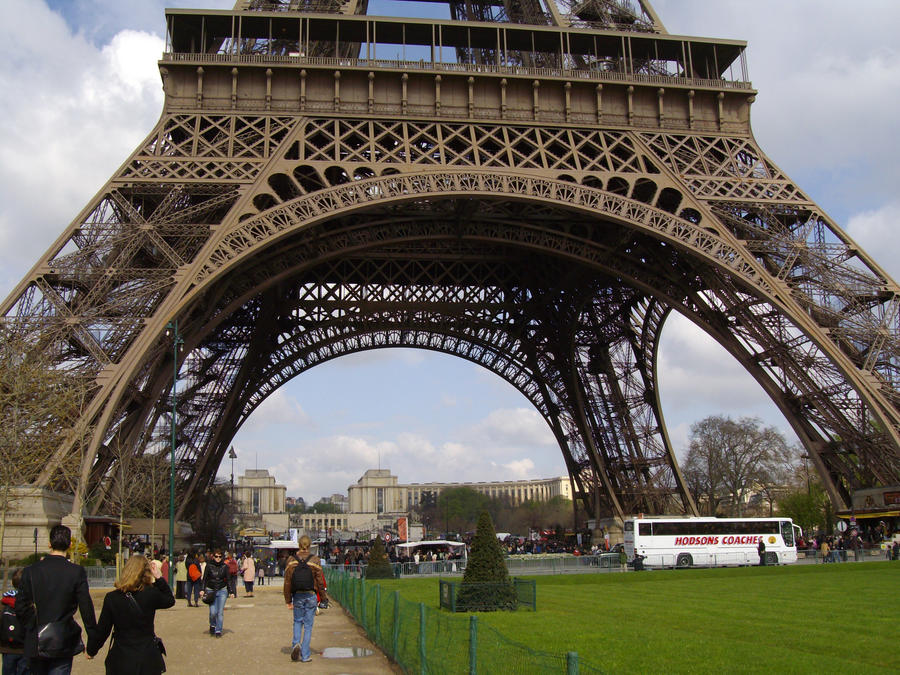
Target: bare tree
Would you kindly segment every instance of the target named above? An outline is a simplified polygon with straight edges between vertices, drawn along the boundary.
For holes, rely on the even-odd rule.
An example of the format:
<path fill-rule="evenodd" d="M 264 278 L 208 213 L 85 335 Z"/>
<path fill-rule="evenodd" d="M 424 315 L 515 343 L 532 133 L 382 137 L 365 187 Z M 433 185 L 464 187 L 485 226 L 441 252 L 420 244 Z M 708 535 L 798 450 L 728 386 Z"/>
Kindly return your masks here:
<path fill-rule="evenodd" d="M 78 427 L 82 409 L 87 398 L 88 385 L 80 377 L 57 366 L 52 358 L 52 352 L 46 345 L 31 343 L 5 324 L 0 324 L 0 559 L 2 559 L 8 512 L 15 509 L 22 493 L 15 488 L 30 485 L 46 465 L 52 451 L 73 440 L 73 434 L 86 434 L 85 430 Z"/>
<path fill-rule="evenodd" d="M 759 481 L 759 489 L 767 504 L 767 516 L 773 516 L 775 505 L 781 497 L 798 484 L 797 476 L 800 465 L 799 460 L 804 451 L 798 446 L 790 446 L 785 442 L 781 444 L 773 444 L 771 454 L 764 460 Z"/>
<path fill-rule="evenodd" d="M 224 545 L 227 541 L 227 534 L 234 519 L 234 505 L 231 501 L 230 492 L 227 483 L 217 482 L 208 488 L 198 501 L 198 507 L 193 514 L 191 522 L 194 532 L 211 547 Z"/>
<path fill-rule="evenodd" d="M 135 491 L 133 506 L 140 514 L 151 519 L 151 541 L 155 541 L 156 531 L 156 521 L 163 514 L 168 514 L 170 490 L 170 473 L 169 458 L 166 452 L 145 454 L 136 460 L 137 466 L 133 480 Z M 172 542 L 167 546 L 172 551 Z"/>
<path fill-rule="evenodd" d="M 105 503 L 117 517 L 119 530 L 117 556 L 117 568 L 121 563 L 122 559 L 123 535 L 128 518 L 140 515 L 139 505 L 143 499 L 142 490 L 142 470 L 140 458 L 136 456 L 133 450 L 128 444 L 120 442 L 119 438 L 114 438 L 109 445 L 115 460 L 106 478 L 109 483 Z"/>
<path fill-rule="evenodd" d="M 758 418 L 742 418 L 737 421 L 721 416 L 711 416 L 692 425 L 690 446 L 683 471 L 689 487 L 701 503 L 706 503 L 710 515 L 714 515 L 723 498 L 730 497 L 734 515 L 743 515 L 743 505 L 750 490 L 770 488 L 783 477 L 786 466 L 793 460 L 793 452 L 781 433 L 775 427 L 764 427 Z"/>
<path fill-rule="evenodd" d="M 721 426 L 722 418 L 710 417 L 692 425 L 689 450 L 683 466 L 683 474 L 688 488 L 694 496 L 700 509 L 710 516 L 716 515 L 722 496 L 724 484 L 724 456 L 722 451 Z"/>

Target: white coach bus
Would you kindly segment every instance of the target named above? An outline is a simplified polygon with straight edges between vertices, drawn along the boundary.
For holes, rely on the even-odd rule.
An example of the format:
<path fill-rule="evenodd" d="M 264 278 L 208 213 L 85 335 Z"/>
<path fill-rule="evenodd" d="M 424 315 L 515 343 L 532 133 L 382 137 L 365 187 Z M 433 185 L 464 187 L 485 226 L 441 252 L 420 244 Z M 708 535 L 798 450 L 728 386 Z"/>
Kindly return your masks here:
<path fill-rule="evenodd" d="M 636 554 L 642 557 L 643 565 L 654 567 L 676 567 L 740 565 L 754 565 L 759 563 L 758 545 L 761 538 L 765 544 L 766 564 L 771 565 L 796 562 L 797 558 L 795 530 L 801 530 L 787 518 L 679 518 L 653 517 L 626 520 L 624 524 L 624 546 L 628 561 L 633 562 Z"/>

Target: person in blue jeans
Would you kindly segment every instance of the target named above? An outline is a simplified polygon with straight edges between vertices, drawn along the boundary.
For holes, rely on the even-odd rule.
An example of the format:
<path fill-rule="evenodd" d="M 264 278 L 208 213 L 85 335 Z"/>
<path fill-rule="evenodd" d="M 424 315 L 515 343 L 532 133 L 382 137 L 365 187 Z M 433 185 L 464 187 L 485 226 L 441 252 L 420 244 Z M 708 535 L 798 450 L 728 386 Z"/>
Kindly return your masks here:
<path fill-rule="evenodd" d="M 299 551 L 289 559 L 285 569 L 283 592 L 287 608 L 293 609 L 293 631 L 291 657 L 292 661 L 311 662 L 311 642 L 312 630 L 318 604 L 327 601 L 325 582 L 320 559 L 310 552 L 311 540 L 307 535 L 302 535 L 298 540 Z"/>
<path fill-rule="evenodd" d="M 223 559 L 223 552 L 217 549 L 213 553 L 204 570 L 201 587 L 201 597 L 205 597 L 210 594 L 214 594 L 214 600 L 209 606 L 209 633 L 218 638 L 222 637 L 224 610 L 229 591 L 230 572 Z"/>

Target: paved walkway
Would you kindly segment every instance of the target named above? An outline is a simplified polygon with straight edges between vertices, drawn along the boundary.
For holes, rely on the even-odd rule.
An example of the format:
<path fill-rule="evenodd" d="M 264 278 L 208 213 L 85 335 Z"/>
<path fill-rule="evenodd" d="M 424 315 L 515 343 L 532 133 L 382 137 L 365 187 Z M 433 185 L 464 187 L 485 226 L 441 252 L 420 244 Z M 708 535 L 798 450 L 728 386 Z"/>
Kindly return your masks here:
<path fill-rule="evenodd" d="M 156 612 L 156 631 L 166 644 L 168 673 L 197 675 L 204 673 L 227 675 L 234 673 L 349 673 L 361 675 L 395 673 L 401 673 L 366 636 L 360 627 L 335 602 L 316 617 L 312 637 L 312 663 L 291 662 L 290 657 L 292 626 L 292 612 L 285 606 L 280 584 L 257 589 L 255 597 L 245 598 L 240 590 L 236 599 L 229 598 L 225 608 L 223 637 L 218 639 L 208 634 L 208 607 L 202 604 L 199 608 L 188 608 L 185 600 L 178 600 L 173 608 Z M 76 657 L 73 671 L 76 675 L 105 672 L 103 663 L 109 646 L 108 642 L 93 660 L 87 660 L 83 654 Z M 91 591 L 98 617 L 107 588 Z M 369 656 L 331 658 L 332 653 L 351 653 L 354 650 L 372 650 Z"/>

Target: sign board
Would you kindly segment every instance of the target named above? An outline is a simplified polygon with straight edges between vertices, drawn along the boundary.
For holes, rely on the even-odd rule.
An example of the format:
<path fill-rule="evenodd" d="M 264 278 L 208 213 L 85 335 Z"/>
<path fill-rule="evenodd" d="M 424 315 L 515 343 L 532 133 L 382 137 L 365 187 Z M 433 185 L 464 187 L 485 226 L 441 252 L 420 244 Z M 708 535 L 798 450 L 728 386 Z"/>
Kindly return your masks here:
<path fill-rule="evenodd" d="M 406 541 L 409 539 L 408 534 L 408 521 L 407 517 L 400 517 L 397 522 L 398 532 L 398 538 L 401 540 Z"/>
<path fill-rule="evenodd" d="M 847 524 L 844 520 L 839 520 L 837 523 L 837 529 L 841 532 L 845 532 L 847 528 Z"/>
<path fill-rule="evenodd" d="M 104 536 L 103 541 L 105 547 L 108 551 L 111 547 L 111 540 L 109 536 Z"/>
<path fill-rule="evenodd" d="M 384 533 L 384 541 L 386 542 L 390 542 L 391 540 L 391 535 L 389 532 L 385 532 L 387 533 Z"/>

